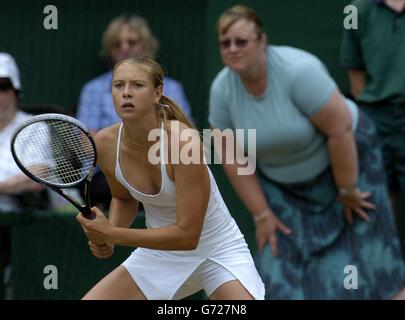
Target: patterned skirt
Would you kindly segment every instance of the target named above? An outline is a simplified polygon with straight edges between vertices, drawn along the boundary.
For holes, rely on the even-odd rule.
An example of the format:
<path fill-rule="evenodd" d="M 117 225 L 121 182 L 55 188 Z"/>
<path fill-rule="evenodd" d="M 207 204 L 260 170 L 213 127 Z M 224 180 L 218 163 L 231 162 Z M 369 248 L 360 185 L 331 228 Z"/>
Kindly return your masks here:
<path fill-rule="evenodd" d="M 368 199 L 376 206 L 376 210 L 368 210 L 370 220 L 368 223 L 356 215 L 353 225 L 347 223 L 342 206 L 337 200 L 337 192 L 334 182 L 331 169 L 327 169 L 313 180 L 304 183 L 282 184 L 270 180 L 259 173 L 261 184 L 271 208 L 284 224 L 292 230 L 292 234 L 286 236 L 277 231 L 278 249 L 278 256 L 272 257 L 271 248 L 267 243 L 262 253 L 256 255 L 255 260 L 259 272 L 266 287 L 266 299 L 389 299 L 405 287 L 405 264 L 401 254 L 401 249 L 394 221 L 389 197 L 386 187 L 380 148 L 376 143 L 377 139 L 374 124 L 360 111 L 359 121 L 355 136 L 359 158 L 359 187 L 363 192 L 370 191 L 373 195 Z"/>

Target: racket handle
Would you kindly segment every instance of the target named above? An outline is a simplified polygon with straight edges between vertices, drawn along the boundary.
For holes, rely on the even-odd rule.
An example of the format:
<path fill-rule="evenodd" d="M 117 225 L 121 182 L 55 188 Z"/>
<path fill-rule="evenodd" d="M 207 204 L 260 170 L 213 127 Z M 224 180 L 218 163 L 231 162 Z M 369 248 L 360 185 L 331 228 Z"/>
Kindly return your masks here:
<path fill-rule="evenodd" d="M 92 211 L 91 210 L 89 207 L 86 207 L 82 209 L 81 212 L 84 217 L 88 219 L 93 220 L 96 218 L 96 214 Z"/>

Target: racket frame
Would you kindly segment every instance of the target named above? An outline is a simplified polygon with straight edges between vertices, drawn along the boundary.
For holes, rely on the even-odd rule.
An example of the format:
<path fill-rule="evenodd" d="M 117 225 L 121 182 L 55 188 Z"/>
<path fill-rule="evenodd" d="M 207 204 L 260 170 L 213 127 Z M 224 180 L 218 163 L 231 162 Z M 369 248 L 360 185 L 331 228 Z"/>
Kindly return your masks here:
<path fill-rule="evenodd" d="M 91 182 L 94 174 L 97 161 L 97 152 L 95 143 L 87 128 L 83 123 L 76 119 L 67 115 L 52 113 L 47 113 L 45 114 L 37 115 L 30 118 L 23 122 L 14 132 L 11 141 L 11 153 L 17 165 L 22 171 L 23 173 L 36 182 L 44 185 L 55 192 L 56 192 L 62 196 L 72 204 L 82 213 L 85 218 L 94 219 L 95 215 L 90 208 L 90 198 Z M 14 147 L 14 143 L 19 133 L 25 128 L 35 123 L 46 121 L 56 120 L 66 122 L 67 122 L 79 128 L 87 137 L 91 143 L 94 150 L 94 157 L 92 166 L 87 175 L 75 182 L 64 184 L 60 184 L 46 181 L 30 173 L 20 162 Z M 76 200 L 62 190 L 75 187 L 84 183 L 84 205 L 79 204 Z"/>

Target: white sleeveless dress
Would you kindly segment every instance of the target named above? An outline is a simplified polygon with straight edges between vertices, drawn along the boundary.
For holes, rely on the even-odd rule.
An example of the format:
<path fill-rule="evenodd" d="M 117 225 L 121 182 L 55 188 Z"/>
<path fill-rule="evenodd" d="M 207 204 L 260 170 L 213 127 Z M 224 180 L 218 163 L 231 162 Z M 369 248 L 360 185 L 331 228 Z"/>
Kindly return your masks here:
<path fill-rule="evenodd" d="M 205 262 L 209 260 L 223 267 L 239 280 L 255 299 L 264 299 L 264 285 L 256 269 L 246 242 L 235 221 L 230 214 L 224 202 L 211 172 L 207 165 L 210 181 L 210 197 L 198 246 L 195 250 L 179 251 L 169 251 L 140 248 L 135 249 L 127 260 L 122 263 L 148 300 L 158 300 L 180 299 L 199 291 L 202 287 L 196 288 L 195 283 L 191 286 L 186 282 L 196 269 Z M 165 152 L 161 152 L 162 156 L 161 166 L 162 184 L 159 194 L 150 195 L 139 192 L 128 183 L 122 173 L 119 160 L 122 125 L 120 125 L 117 145 L 115 175 L 117 180 L 127 189 L 134 198 L 143 204 L 145 212 L 145 220 L 147 228 L 156 228 L 176 224 L 176 185 L 167 175 L 164 156 Z M 165 150 L 165 139 L 161 139 L 161 150 Z"/>

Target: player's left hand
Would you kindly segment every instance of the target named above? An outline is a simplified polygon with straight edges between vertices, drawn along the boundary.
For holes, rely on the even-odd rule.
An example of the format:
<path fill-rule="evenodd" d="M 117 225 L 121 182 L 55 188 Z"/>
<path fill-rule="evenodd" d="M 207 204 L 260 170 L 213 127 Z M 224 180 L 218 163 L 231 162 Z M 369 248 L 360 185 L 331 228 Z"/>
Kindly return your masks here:
<path fill-rule="evenodd" d="M 91 210 L 96 216 L 94 220 L 87 219 L 80 213 L 76 216 L 76 220 L 80 223 L 86 235 L 91 242 L 95 244 L 100 244 L 109 243 L 110 237 L 110 233 L 112 229 L 111 225 L 104 214 L 96 207 L 92 207 Z"/>

